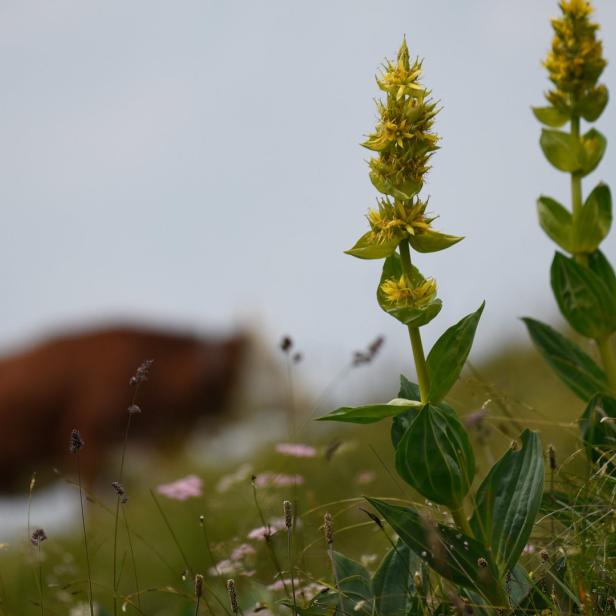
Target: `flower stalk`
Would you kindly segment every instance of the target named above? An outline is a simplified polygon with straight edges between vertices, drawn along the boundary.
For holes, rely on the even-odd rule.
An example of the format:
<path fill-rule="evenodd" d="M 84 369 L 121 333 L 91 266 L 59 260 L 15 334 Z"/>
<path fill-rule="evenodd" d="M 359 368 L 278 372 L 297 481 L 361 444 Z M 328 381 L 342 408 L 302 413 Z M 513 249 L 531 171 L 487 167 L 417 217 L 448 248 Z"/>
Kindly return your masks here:
<path fill-rule="evenodd" d="M 573 329 L 596 343 L 607 385 L 612 394 L 616 394 L 616 359 L 611 339 L 616 329 L 616 288 L 614 271 L 600 250 L 600 245 L 609 232 L 612 220 L 611 194 L 608 187 L 601 183 L 584 200 L 582 184 L 584 178 L 596 169 L 603 157 L 607 146 L 607 139 L 594 128 L 582 133 L 582 120 L 592 124 L 601 116 L 608 102 L 608 90 L 599 80 L 607 63 L 603 55 L 602 43 L 597 34 L 599 27 L 592 19 L 593 7 L 587 0 L 560 0 L 561 16 L 552 20 L 553 36 L 551 49 L 543 63 L 553 87 L 545 94 L 549 107 L 532 108 L 536 118 L 547 127 L 542 130 L 540 144 L 547 159 L 555 168 L 570 175 L 571 205 L 570 211 L 552 198 L 541 196 L 537 204 L 540 223 L 547 235 L 562 249 L 570 254 L 570 259 L 557 252 L 553 262 L 551 276 L 554 293 L 561 311 Z M 569 132 L 555 130 L 569 123 Z"/>
<path fill-rule="evenodd" d="M 429 379 L 420 331 L 418 327 L 414 327 L 409 324 L 408 328 L 412 351 L 419 385 L 421 402 L 428 402 Z M 400 243 L 399 250 L 404 273 L 407 280 L 407 284 L 411 285 L 412 271 L 412 266 L 408 241 L 405 240 Z"/>
<path fill-rule="evenodd" d="M 414 551 L 438 575 L 481 594 L 488 604 L 507 614 L 511 606 L 505 589 L 506 581 L 531 532 L 541 500 L 543 488 L 543 457 L 538 436 L 526 430 L 522 435 L 523 453 L 512 449 L 498 461 L 473 495 L 476 463 L 469 435 L 456 413 L 444 400 L 465 366 L 484 305 L 448 328 L 437 340 L 426 357 L 420 330 L 437 316 L 441 308 L 435 279 L 423 277 L 411 257 L 411 250 L 421 254 L 447 249 L 463 238 L 435 231 L 432 224 L 436 217 L 427 213 L 428 200 L 419 196 L 439 139 L 432 129 L 438 109 L 429 92 L 420 82 L 422 62 L 410 62 L 407 44 L 403 40 L 396 63 L 387 61 L 377 83 L 386 96 L 377 106 L 380 120 L 363 145 L 377 154 L 370 162 L 370 181 L 383 196 L 378 199 L 378 209 L 368 212 L 369 229 L 347 253 L 362 259 L 385 259 L 376 297 L 382 309 L 402 323 L 408 331 L 417 377 L 417 386 L 402 376 L 399 396 L 388 403 L 337 409 L 318 419 L 364 424 L 393 417 L 391 433 L 396 471 L 404 481 L 427 500 L 450 511 L 455 527 L 437 522 L 413 506 L 399 506 L 382 499 L 368 498 L 369 503 L 382 515 L 409 550 Z M 341 600 L 336 562 L 346 562 L 343 555 L 333 553 L 332 515 L 326 514 L 324 521 L 327 548 L 332 562 L 332 578 Z M 469 521 L 465 512 L 465 502 L 473 502 L 473 514 Z M 383 563 L 401 555 L 394 547 Z M 423 602 L 415 587 L 413 600 L 419 607 Z M 500 537 L 500 533 L 517 538 L 513 543 Z M 496 516 L 507 521 L 502 528 L 495 522 Z M 371 517 L 380 525 L 378 516 Z"/>

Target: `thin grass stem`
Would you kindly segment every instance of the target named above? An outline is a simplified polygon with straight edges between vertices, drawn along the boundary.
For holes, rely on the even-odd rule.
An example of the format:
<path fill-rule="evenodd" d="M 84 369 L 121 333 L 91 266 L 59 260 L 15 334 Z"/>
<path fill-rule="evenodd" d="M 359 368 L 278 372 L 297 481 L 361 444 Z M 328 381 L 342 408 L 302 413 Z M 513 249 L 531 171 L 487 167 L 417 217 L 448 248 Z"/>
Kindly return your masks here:
<path fill-rule="evenodd" d="M 93 599 L 92 580 L 90 559 L 89 552 L 85 519 L 84 506 L 83 501 L 82 480 L 81 476 L 80 455 L 79 450 L 75 451 L 79 490 L 81 515 L 86 561 L 89 590 L 89 602 L 90 616 L 94 616 Z"/>
<path fill-rule="evenodd" d="M 193 570 L 183 549 L 178 539 L 176 534 L 159 502 L 154 493 L 152 489 L 150 492 L 151 496 L 175 544 L 180 554 L 188 572 L 192 575 Z"/>

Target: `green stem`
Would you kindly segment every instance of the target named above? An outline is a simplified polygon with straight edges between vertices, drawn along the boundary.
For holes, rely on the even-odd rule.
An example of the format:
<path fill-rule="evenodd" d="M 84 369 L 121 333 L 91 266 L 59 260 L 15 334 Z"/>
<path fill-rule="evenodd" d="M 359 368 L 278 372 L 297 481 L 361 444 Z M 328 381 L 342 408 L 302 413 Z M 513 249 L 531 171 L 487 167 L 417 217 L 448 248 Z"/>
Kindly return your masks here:
<path fill-rule="evenodd" d="M 578 173 L 571 173 L 571 180 L 572 217 L 572 229 L 574 244 L 578 236 L 583 205 L 582 188 L 582 176 Z M 578 115 L 571 118 L 571 135 L 579 140 L 580 134 L 580 119 Z M 584 253 L 576 253 L 572 256 L 580 265 L 587 265 L 587 255 Z"/>
<path fill-rule="evenodd" d="M 604 369 L 607 377 L 608 383 L 612 391 L 616 393 L 616 358 L 614 354 L 614 351 L 610 336 L 609 335 L 596 341 Z"/>
<path fill-rule="evenodd" d="M 428 402 L 429 386 L 429 380 L 424 352 L 419 328 L 408 326 L 409 333 L 414 360 L 416 369 L 420 393 L 421 402 Z"/>
<path fill-rule="evenodd" d="M 428 402 L 429 380 L 425 356 L 419 328 L 417 327 L 408 326 L 409 335 L 412 349 L 415 366 L 419 385 L 421 402 Z M 408 240 L 404 240 L 399 244 L 399 249 L 403 271 L 409 285 L 412 279 L 412 267 Z"/>
<path fill-rule="evenodd" d="M 465 513 L 463 506 L 458 509 L 451 509 L 451 513 L 455 523 L 468 537 L 474 538 L 474 535 L 471 529 Z"/>
<path fill-rule="evenodd" d="M 88 544 L 85 520 L 84 506 L 83 501 L 83 492 L 81 475 L 80 458 L 79 451 L 76 451 L 76 460 L 78 479 L 82 524 L 86 561 L 89 590 L 88 600 L 89 598 L 89 604 L 90 616 L 94 616 L 93 601 L 93 594 L 92 579 Z"/>

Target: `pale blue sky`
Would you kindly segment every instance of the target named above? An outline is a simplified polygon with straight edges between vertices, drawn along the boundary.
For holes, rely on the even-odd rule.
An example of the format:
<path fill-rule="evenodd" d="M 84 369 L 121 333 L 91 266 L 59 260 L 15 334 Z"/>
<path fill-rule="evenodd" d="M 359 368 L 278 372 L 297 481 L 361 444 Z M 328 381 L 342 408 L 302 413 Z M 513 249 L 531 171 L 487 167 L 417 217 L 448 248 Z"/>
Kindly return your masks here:
<path fill-rule="evenodd" d="M 424 255 L 416 260 L 425 275 L 436 276 L 445 307 L 438 319 L 425 329 L 428 343 L 449 324 L 488 300 L 478 338 L 478 352 L 488 352 L 525 335 L 517 316 L 529 314 L 558 322 L 547 280 L 553 246 L 536 225 L 534 201 L 541 192 L 568 200 L 568 178 L 546 164 L 537 144 L 540 128 L 529 112 L 530 104 L 540 104 L 547 81 L 540 63 L 551 41 L 548 18 L 558 12 L 554 0 L 393 1 L 337 0 L 325 2 L 266 1 L 6 0 L 0 4 L 0 148 L 2 219 L 0 230 L 0 277 L 4 290 L 0 311 L 0 347 L 53 328 L 115 316 L 147 317 L 202 329 L 252 321 L 275 344 L 282 333 L 291 333 L 306 352 L 306 373 L 324 383 L 352 352 L 381 332 L 388 337 L 387 357 L 394 363 L 407 352 L 404 328 L 380 310 L 373 299 L 381 264 L 362 262 L 341 253 L 366 230 L 364 215 L 377 196 L 367 176 L 367 152 L 358 145 L 375 122 L 374 97 L 379 96 L 373 76 L 383 58 L 394 55 L 405 33 L 412 53 L 425 57 L 424 82 L 444 106 L 436 125 L 443 139 L 426 190 L 443 231 L 468 236 L 462 244 L 437 255 Z M 600 179 L 614 181 L 616 108 L 612 103 L 598 124 L 612 144 L 600 168 L 585 184 L 585 192 Z M 616 3 L 596 0 L 607 58 L 616 59 Z M 603 79 L 616 92 L 615 59 Z M 604 247 L 611 258 L 616 259 L 614 233 Z"/>

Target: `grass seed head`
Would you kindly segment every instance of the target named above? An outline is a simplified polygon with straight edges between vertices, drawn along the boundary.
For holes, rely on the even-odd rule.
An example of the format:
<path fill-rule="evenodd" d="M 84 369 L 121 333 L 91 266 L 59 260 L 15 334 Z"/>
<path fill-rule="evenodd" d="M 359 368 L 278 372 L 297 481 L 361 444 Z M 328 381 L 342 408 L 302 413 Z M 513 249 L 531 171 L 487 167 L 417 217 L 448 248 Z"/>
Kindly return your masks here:
<path fill-rule="evenodd" d="M 79 431 L 77 429 L 73 429 L 71 433 L 69 447 L 69 451 L 74 454 L 78 453 L 85 444 L 81 436 Z"/>

